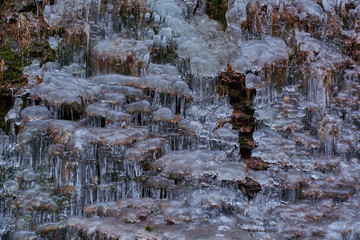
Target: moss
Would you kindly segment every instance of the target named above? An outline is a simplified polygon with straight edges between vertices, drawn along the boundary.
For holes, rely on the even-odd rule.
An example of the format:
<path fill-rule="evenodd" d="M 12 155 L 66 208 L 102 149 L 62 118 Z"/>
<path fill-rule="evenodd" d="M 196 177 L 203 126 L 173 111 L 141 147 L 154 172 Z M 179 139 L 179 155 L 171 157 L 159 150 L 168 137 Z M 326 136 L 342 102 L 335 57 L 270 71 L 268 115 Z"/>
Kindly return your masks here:
<path fill-rule="evenodd" d="M 14 42 L 13 44 L 9 43 L 5 45 L 0 45 L 0 88 L 0 95 L 11 95 L 11 88 L 15 90 L 21 87 L 24 83 L 26 79 L 23 75 L 23 67 L 30 64 L 34 59 L 38 59 L 42 64 L 51 61 L 55 61 L 57 57 L 56 51 L 51 49 L 48 41 L 39 41 L 35 42 L 31 42 L 28 48 L 20 50 L 18 46 Z"/>
<path fill-rule="evenodd" d="M 33 61 L 31 60 L 37 59 L 42 63 L 48 62 L 50 61 L 52 62 L 56 60 L 56 51 L 50 48 L 48 41 L 45 41 L 41 42 L 32 42 L 29 47 L 24 54 L 26 54 L 27 58 L 27 64 L 31 64 L 29 63 Z"/>
<path fill-rule="evenodd" d="M 224 27 L 225 28 L 227 27 L 227 23 L 226 21 L 225 14 L 228 9 L 228 4 L 227 0 L 207 0 L 207 7 L 206 12 L 210 18 L 215 20 L 222 24 Z"/>
<path fill-rule="evenodd" d="M 247 137 L 243 137 L 239 139 L 240 145 L 243 146 L 248 146 L 249 144 L 248 143 L 249 139 Z"/>
<path fill-rule="evenodd" d="M 4 63 L 6 67 L 6 69 L 1 77 L 6 81 L 18 81 L 21 79 L 22 73 L 22 61 L 21 57 L 16 56 L 9 43 L 7 45 L 0 47 L 0 58 Z"/>
<path fill-rule="evenodd" d="M 306 194 L 301 190 L 303 189 L 300 189 L 299 194 L 299 200 L 303 200 L 307 198 Z"/>
<path fill-rule="evenodd" d="M 147 226 L 146 225 L 145 230 L 150 232 L 154 230 L 149 226 Z"/>
<path fill-rule="evenodd" d="M 240 98 L 239 102 L 235 103 L 232 104 L 233 108 L 236 110 L 242 110 L 247 106 L 246 101 L 242 98 Z"/>
<path fill-rule="evenodd" d="M 229 92 L 229 96 L 232 98 L 237 98 L 241 97 L 238 90 L 236 89 L 230 89 Z"/>

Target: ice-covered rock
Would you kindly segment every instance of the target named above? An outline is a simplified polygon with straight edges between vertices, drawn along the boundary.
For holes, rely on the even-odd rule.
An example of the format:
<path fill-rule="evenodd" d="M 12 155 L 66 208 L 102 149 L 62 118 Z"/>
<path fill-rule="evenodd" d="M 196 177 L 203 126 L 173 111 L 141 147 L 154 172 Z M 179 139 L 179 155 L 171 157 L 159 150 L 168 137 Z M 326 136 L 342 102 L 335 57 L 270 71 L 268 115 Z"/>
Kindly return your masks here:
<path fill-rule="evenodd" d="M 144 56 L 148 54 L 148 47 L 142 41 L 132 40 L 120 38 L 114 38 L 116 39 L 111 39 L 99 41 L 93 49 L 92 54 L 93 59 L 92 64 L 94 74 L 115 73 L 127 74 L 134 76 L 139 76 L 141 72 L 140 69 L 147 68 L 147 64 L 143 62 Z"/>
<path fill-rule="evenodd" d="M 256 40 L 244 41 L 241 46 L 241 53 L 237 59 L 235 60 L 232 68 L 235 71 L 246 73 L 250 71 L 254 73 L 264 69 L 266 67 L 270 67 L 277 63 L 278 65 L 282 62 L 287 62 L 289 57 L 289 50 L 285 43 L 282 39 L 270 37 L 266 37 L 262 40 Z"/>
<path fill-rule="evenodd" d="M 231 181 L 242 180 L 244 177 L 244 170 L 241 165 L 225 162 L 226 158 L 225 152 L 215 151 L 195 150 L 197 151 L 177 151 L 168 153 L 153 163 L 152 167 L 161 171 L 162 175 L 164 176 L 182 179 L 198 179 L 211 177 L 215 177 L 220 180 L 226 180 Z"/>
<path fill-rule="evenodd" d="M 148 101 L 144 100 L 143 101 L 137 102 L 132 103 L 125 106 L 125 110 L 126 112 L 131 114 L 137 112 L 145 113 L 149 113 L 151 112 L 150 103 Z"/>
<path fill-rule="evenodd" d="M 153 112 L 153 117 L 152 117 L 154 121 L 158 121 L 177 122 L 179 119 L 179 117 L 174 115 L 170 109 L 168 108 L 161 108 Z"/>
<path fill-rule="evenodd" d="M 143 140 L 149 137 L 149 131 L 146 129 L 138 129 L 129 127 L 125 128 L 112 129 L 96 128 L 91 128 L 80 128 L 74 131 L 69 142 L 69 146 L 73 148 L 78 151 L 82 151 L 93 144 L 101 144 L 108 147 L 122 145 L 134 142 L 135 141 Z"/>
<path fill-rule="evenodd" d="M 308 33 L 300 32 L 296 34 L 296 37 L 301 54 L 306 56 L 304 66 L 300 69 L 304 76 L 303 81 L 307 93 L 307 97 L 310 101 L 314 101 L 323 106 L 330 104 L 331 96 L 336 93 L 333 87 L 337 80 L 334 76 L 341 74 L 340 72 L 342 68 L 350 64 L 350 59 L 342 54 L 338 51 L 332 48 L 325 46 L 319 41 L 313 38 Z"/>
<path fill-rule="evenodd" d="M 96 97 L 96 93 L 92 88 L 92 86 L 85 79 L 74 77 L 66 73 L 46 72 L 42 83 L 34 88 L 32 98 L 35 99 L 39 98 L 44 101 L 51 106 L 59 106 L 64 104 L 71 105 L 75 104 L 81 106 L 83 101 L 92 99 Z"/>
<path fill-rule="evenodd" d="M 150 138 L 143 141 L 139 141 L 137 142 L 130 148 L 126 151 L 124 156 L 126 160 L 135 161 L 143 161 L 145 160 L 154 158 L 154 154 L 155 154 L 155 158 L 162 155 L 162 148 L 163 148 L 165 144 L 164 139 L 154 138 Z"/>
<path fill-rule="evenodd" d="M 24 122 L 36 120 L 42 120 L 49 119 L 50 117 L 50 112 L 47 107 L 43 106 L 29 106 L 22 110 L 21 115 L 22 121 Z"/>
<path fill-rule="evenodd" d="M 132 116 L 123 112 L 114 110 L 108 108 L 104 105 L 100 104 L 91 104 L 86 107 L 85 111 L 88 117 L 101 117 L 105 118 L 106 122 L 110 123 L 114 122 L 118 122 L 120 123 L 125 122 L 129 122 L 132 120 Z"/>
<path fill-rule="evenodd" d="M 175 67 L 169 66 L 165 66 L 155 65 L 149 67 L 148 74 L 140 78 L 121 75 L 113 74 L 96 76 L 92 80 L 97 83 L 125 86 L 129 86 L 138 88 L 143 89 L 149 89 L 156 92 L 161 93 L 167 93 L 173 95 L 178 95 L 183 96 L 187 98 L 191 97 L 192 93 L 186 83 L 180 78 L 179 79 L 179 74 Z"/>

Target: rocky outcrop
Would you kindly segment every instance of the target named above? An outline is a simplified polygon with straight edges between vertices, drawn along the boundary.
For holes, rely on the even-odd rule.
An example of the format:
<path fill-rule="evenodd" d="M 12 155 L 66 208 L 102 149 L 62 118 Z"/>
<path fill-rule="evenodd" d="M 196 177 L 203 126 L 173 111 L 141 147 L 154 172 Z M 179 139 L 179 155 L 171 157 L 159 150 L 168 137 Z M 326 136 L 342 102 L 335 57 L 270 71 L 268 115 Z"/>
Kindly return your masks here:
<path fill-rule="evenodd" d="M 7 16 L 10 35 L 16 32 L 25 41 L 4 47 L 12 52 L 1 60 L 1 77 L 11 68 L 19 75 L 22 71 L 8 64 L 17 60 L 19 46 L 27 46 L 31 56 L 39 59 L 24 63 L 22 74 L 27 77 L 27 85 L 14 94 L 14 105 L 6 116 L 10 135 L 0 135 L 0 202 L 0 208 L 5 220 L 0 219 L 0 229 L 7 229 L 3 237 L 62 239 L 72 238 L 131 239 L 139 238 L 164 239 L 252 239 L 291 239 L 295 238 L 342 239 L 357 239 L 359 226 L 358 201 L 360 136 L 358 42 L 359 0 L 326 1 L 304 0 L 232 0 L 226 1 L 166 0 L 146 1 L 59 0 L 55 1 L 24 1 L 6 2 L 1 16 Z M 31 49 L 28 40 L 37 36 L 36 46 L 44 46 L 42 51 Z M 9 16 L 17 9 L 15 18 Z"/>

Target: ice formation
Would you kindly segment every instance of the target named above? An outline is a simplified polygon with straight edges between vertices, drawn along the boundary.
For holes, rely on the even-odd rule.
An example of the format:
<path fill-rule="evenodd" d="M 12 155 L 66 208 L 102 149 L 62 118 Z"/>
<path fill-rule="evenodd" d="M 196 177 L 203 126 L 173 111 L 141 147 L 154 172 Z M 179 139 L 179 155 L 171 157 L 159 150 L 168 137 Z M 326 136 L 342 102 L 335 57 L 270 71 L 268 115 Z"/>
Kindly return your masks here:
<path fill-rule="evenodd" d="M 50 47 L 59 51 L 59 62 L 42 64 L 37 60 L 23 70 L 30 83 L 16 94 L 13 107 L 5 117 L 11 129 L 8 135 L 0 134 L 0 169 L 10 174 L 1 175 L 0 207 L 5 221 L 0 220 L 0 237 L 16 239 L 95 239 L 358 239 L 360 235 L 359 224 L 359 158 L 360 148 L 359 75 L 359 26 L 360 2 L 356 0 L 321 1 L 309 0 L 239 0 L 217 1 L 226 3 L 226 26 L 205 14 L 215 1 L 189 0 L 106 1 L 96 0 L 56 0 L 45 4 L 42 14 L 53 33 L 49 40 Z"/>

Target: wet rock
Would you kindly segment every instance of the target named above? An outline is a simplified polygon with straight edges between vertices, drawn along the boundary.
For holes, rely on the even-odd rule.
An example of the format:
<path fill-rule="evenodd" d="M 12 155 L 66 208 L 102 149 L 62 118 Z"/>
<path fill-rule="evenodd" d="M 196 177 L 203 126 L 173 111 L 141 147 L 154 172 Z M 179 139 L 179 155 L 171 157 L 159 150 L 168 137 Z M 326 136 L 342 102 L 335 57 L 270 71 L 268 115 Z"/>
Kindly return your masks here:
<path fill-rule="evenodd" d="M 251 158 L 247 160 L 246 159 L 247 165 L 245 166 L 249 169 L 256 171 L 262 171 L 268 169 L 270 164 L 261 160 L 262 159 L 256 158 Z"/>
<path fill-rule="evenodd" d="M 241 181 L 237 184 L 239 185 L 239 189 L 241 189 L 245 194 L 248 198 L 249 200 L 255 197 L 256 194 L 262 190 L 262 188 L 260 184 L 252 179 L 248 177 L 245 177 L 245 181 L 243 182 Z"/>

